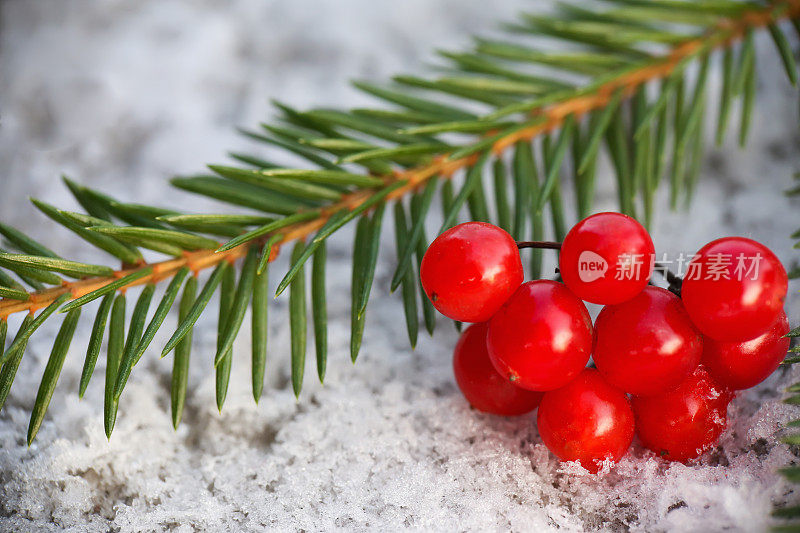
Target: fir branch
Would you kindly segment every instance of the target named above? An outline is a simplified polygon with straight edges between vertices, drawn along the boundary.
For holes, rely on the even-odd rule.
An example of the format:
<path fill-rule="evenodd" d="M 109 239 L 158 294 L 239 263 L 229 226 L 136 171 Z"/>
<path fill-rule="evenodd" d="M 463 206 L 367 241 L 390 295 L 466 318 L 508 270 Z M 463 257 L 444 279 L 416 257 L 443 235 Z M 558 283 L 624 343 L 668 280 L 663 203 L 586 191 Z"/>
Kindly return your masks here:
<path fill-rule="evenodd" d="M 606 109 L 619 90 L 628 98 L 637 87 L 652 80 L 667 78 L 675 71 L 683 68 L 687 61 L 720 46 L 727 46 L 746 35 L 750 29 L 766 27 L 773 29 L 778 20 L 800 16 L 800 1 L 786 0 L 769 6 L 747 9 L 720 9 L 729 13 L 733 17 L 719 20 L 704 36 L 678 42 L 673 50 L 651 62 L 636 66 L 607 81 L 556 99 L 551 106 L 546 100 L 537 100 L 493 113 L 489 116 L 505 115 L 523 111 L 545 116 L 545 120 L 498 137 L 491 144 L 492 153 L 499 154 L 520 140 L 528 140 L 559 128 L 564 120 L 571 115 L 583 115 L 595 109 Z M 474 162 L 471 158 L 450 159 L 441 157 L 428 164 L 385 178 L 389 181 L 404 180 L 408 183 L 387 196 L 388 200 L 399 198 L 415 190 L 433 175 L 449 176 Z M 292 226 L 282 232 L 283 239 L 277 245 L 303 238 L 323 226 L 332 213 L 344 208 L 354 209 L 369 199 L 371 190 L 350 194 L 331 208 L 324 210 L 312 221 Z M 45 306 L 59 295 L 69 292 L 75 297 L 85 294 L 84 286 L 79 282 L 35 295 L 31 302 L 8 302 L 0 299 L 0 317 Z M 196 271 L 214 266 L 224 258 L 209 258 L 209 251 L 203 251 L 190 259 L 182 259 L 155 264 L 153 278 L 167 277 L 184 266 Z M 97 288 L 114 280 L 110 277 L 96 279 L 91 286 Z M 304 171 L 287 169 L 276 171 L 276 175 L 291 173 L 296 176 Z M 244 251 L 239 250 L 227 256 L 229 260 L 243 257 Z M 683 2 L 677 2 L 675 8 L 693 10 Z M 146 277 L 138 284 L 150 282 L 152 278 Z M 581 167 L 585 166 L 590 156 L 581 161 Z M 339 116 L 338 122 L 346 120 Z"/>
<path fill-rule="evenodd" d="M 311 292 L 318 376 L 322 381 L 326 367 L 325 240 L 351 221 L 358 219 L 353 257 L 351 358 L 358 356 L 379 247 L 382 220 L 387 202 L 394 202 L 397 261 L 390 288 L 401 289 L 411 345 L 416 342 L 419 323 L 417 297 L 421 297 L 426 328 L 432 333 L 436 317 L 415 276 L 427 242 L 424 229 L 434 195 L 440 191 L 445 213 L 442 230 L 456 223 L 465 204 L 474 220 L 496 220 L 519 240 L 543 241 L 546 209 L 553 221 L 555 238 L 563 237 L 566 224 L 561 190 L 566 167 L 572 170 L 579 214 L 591 212 L 597 159 L 605 146 L 616 172 L 621 211 L 634 215 L 641 205 L 646 223 L 650 220 L 654 190 L 668 169 L 673 203 L 690 198 L 701 159 L 709 58 L 720 47 L 723 51 L 723 85 L 716 139 L 723 139 L 734 98 L 742 98 L 741 142 L 746 140 L 755 93 L 754 29 L 768 30 L 792 84 L 797 82 L 796 64 L 779 21 L 800 19 L 800 0 L 782 0 L 761 4 L 728 0 L 700 3 L 682 0 L 610 0 L 611 7 L 564 5 L 551 17 L 524 15 L 509 30 L 509 40 L 516 31 L 584 46 L 569 53 L 544 52 L 511 42 L 478 40 L 472 51 L 441 53 L 451 64 L 447 75 L 434 80 L 398 75 L 390 88 L 357 81 L 355 87 L 396 108 L 299 111 L 276 101 L 282 121 L 244 135 L 303 158 L 316 168 L 287 168 L 252 154 L 230 154 L 245 168 L 210 164 L 214 176 L 174 178 L 175 187 L 263 213 L 259 215 L 184 214 L 162 207 L 124 203 L 65 178 L 66 185 L 86 213 L 70 213 L 35 200 L 35 205 L 51 219 L 124 263 L 119 270 L 66 260 L 19 231 L 0 225 L 0 232 L 18 253 L 0 252 L 0 323 L 15 313 L 45 311 L 27 321 L 1 359 L 0 385 L 10 384 L 29 336 L 62 305 L 71 324 L 85 304 L 103 297 L 87 352 L 79 395 L 88 387 L 108 321 L 109 348 L 106 378 L 105 426 L 109 436 L 115 421 L 118 399 L 134 366 L 150 344 L 188 276 L 180 306 L 180 324 L 162 354 L 175 350 L 172 389 L 173 425 L 179 424 L 185 394 L 192 329 L 216 291 L 221 295 L 217 364 L 217 405 L 222 409 L 230 373 L 231 349 L 251 300 L 253 308 L 252 395 L 261 397 L 266 357 L 266 268 L 288 243 L 294 246 L 291 264 L 276 292 L 289 288 L 293 389 L 298 395 L 302 385 L 308 320 L 305 263 L 313 257 Z M 145 321 L 155 286 L 166 279 L 171 282 L 150 323 Z M 125 317 L 125 290 L 145 286 L 129 322 Z M 484 170 L 491 168 L 496 204 L 489 207 L 483 184 Z M 164 261 L 145 264 L 139 247 L 174 256 Z M 196 298 L 197 275 L 208 268 L 215 269 Z M 56 349 L 44 396 L 49 394 L 61 352 Z M 687 92 L 688 65 L 700 64 L 698 75 Z M 534 249 L 530 272 L 541 274 L 541 253 Z M 232 265 L 245 258 L 238 284 Z M 507 166 L 501 157 L 513 148 L 513 164 Z M 545 74 L 533 74 L 523 66 L 545 67 Z M 646 88 L 660 84 L 652 103 Z M 463 183 L 456 189 L 451 178 L 463 175 Z M 37 403 L 37 418 L 44 415 L 44 401 Z M 220 247 L 216 236 L 231 239 Z M 54 273 L 78 279 L 66 282 Z"/>

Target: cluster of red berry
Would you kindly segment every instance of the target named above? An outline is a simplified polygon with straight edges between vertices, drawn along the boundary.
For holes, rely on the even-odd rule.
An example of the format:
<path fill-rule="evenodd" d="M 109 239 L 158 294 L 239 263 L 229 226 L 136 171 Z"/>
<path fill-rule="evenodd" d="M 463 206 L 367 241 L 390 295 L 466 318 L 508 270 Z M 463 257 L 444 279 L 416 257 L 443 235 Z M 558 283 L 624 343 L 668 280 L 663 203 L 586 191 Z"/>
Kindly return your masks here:
<path fill-rule="evenodd" d="M 500 415 L 520 415 L 538 408 L 537 424 L 544 444 L 563 461 L 577 461 L 594 473 L 607 461 L 615 462 L 625 455 L 636 432 L 643 445 L 667 460 L 685 461 L 696 457 L 714 445 L 726 425 L 727 407 L 735 392 L 763 382 L 779 365 L 789 348 L 789 326 L 783 307 L 788 281 L 784 268 L 770 249 L 750 239 L 728 236 L 705 245 L 689 262 L 685 277 L 669 290 L 648 284 L 654 268 L 654 246 L 648 233 L 636 220 L 618 213 L 599 213 L 583 220 L 570 230 L 560 247 L 559 271 L 562 282 L 547 280 L 524 281 L 518 243 L 503 229 L 480 221 L 461 224 L 441 234 L 428 248 L 421 265 L 421 283 L 434 306 L 450 319 L 473 323 L 462 335 L 456 347 L 453 362 L 456 380 L 465 397 L 477 410 Z M 604 305 L 593 325 L 584 301 Z M 595 366 L 586 367 L 591 356 Z"/>

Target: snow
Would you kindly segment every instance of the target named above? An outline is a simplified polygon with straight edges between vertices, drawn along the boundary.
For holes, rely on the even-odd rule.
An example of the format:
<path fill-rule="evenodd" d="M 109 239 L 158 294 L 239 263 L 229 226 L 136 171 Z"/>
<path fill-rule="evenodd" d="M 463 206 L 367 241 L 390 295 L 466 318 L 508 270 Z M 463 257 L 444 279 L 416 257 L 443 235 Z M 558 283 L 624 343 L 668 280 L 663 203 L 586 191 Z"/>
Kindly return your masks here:
<path fill-rule="evenodd" d="M 303 394 L 296 402 L 288 378 L 288 332 L 285 297 L 271 308 L 267 390 L 256 407 L 250 393 L 248 324 L 235 347 L 230 392 L 222 415 L 214 407 L 214 311 L 201 321 L 196 335 L 184 423 L 174 432 L 169 417 L 170 359 L 160 361 L 152 348 L 135 370 L 123 397 L 114 435 L 109 443 L 102 432 L 102 357 L 84 401 L 77 398 L 77 387 L 91 320 L 86 312 L 40 434 L 30 449 L 24 443 L 29 414 L 56 325 L 46 326 L 33 338 L 0 420 L 0 530 L 276 530 L 614 530 L 655 531 L 766 530 L 772 505 L 792 501 L 791 488 L 774 472 L 797 457 L 777 440 L 779 427 L 798 412 L 780 402 L 782 388 L 798 379 L 798 371 L 781 370 L 760 387 L 742 394 L 731 406 L 730 426 L 718 447 L 696 465 L 666 464 L 635 446 L 630 456 L 606 473 L 592 477 L 573 465 L 560 465 L 540 443 L 532 416 L 503 420 L 471 411 L 455 387 L 449 363 L 457 332 L 442 319 L 434 340 L 423 335 L 415 352 L 408 349 L 400 302 L 387 289 L 395 260 L 390 232 L 386 230 L 362 353 L 355 367 L 349 363 L 349 281 L 350 231 L 334 237 L 329 251 L 330 357 L 325 385 L 317 383 L 310 352 Z M 42 0 L 0 3 L 0 107 L 3 117 L 0 132 L 0 216 L 72 258 L 105 260 L 18 202 L 30 195 L 67 207 L 75 207 L 57 178 L 63 172 L 121 198 L 174 205 L 186 210 L 220 209 L 207 201 L 169 189 L 164 178 L 224 159 L 224 149 L 250 147 L 232 131 L 236 125 L 253 126 L 268 114 L 270 96 L 298 105 L 360 106 L 372 101 L 346 87 L 348 78 L 384 79 L 397 72 L 420 72 L 434 48 L 458 45 L 520 9 L 537 9 L 537 3 L 515 0 L 493 3 L 491 13 L 480 0 L 407 0 L 401 4 L 357 0 L 305 2 L 238 0 L 231 3 L 117 0 L 101 3 Z M 749 235 L 766 243 L 787 263 L 794 257 L 788 235 L 797 228 L 796 203 L 782 196 L 799 164 L 796 96 L 781 78 L 779 61 L 768 40 L 759 38 L 759 68 L 773 75 L 765 75 L 748 151 L 737 151 L 732 140 L 709 155 L 692 210 L 669 214 L 661 197 L 654 237 L 659 251 L 691 253 L 712 238 L 727 234 Z M 608 172 L 603 173 L 597 208 L 613 207 L 615 195 Z M 788 305 L 792 324 L 800 322 L 795 290 Z M 162 346 L 176 318 L 172 317 L 152 346 Z"/>

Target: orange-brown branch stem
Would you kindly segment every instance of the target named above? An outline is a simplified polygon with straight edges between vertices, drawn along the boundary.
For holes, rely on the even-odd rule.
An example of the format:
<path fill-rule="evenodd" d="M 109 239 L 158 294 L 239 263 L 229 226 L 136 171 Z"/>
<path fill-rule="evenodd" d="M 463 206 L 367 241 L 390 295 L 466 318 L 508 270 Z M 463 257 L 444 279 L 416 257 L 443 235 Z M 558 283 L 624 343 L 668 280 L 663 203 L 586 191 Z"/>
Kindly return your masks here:
<path fill-rule="evenodd" d="M 642 84 L 669 76 L 679 64 L 704 50 L 727 45 L 741 38 L 748 30 L 764 27 L 782 19 L 800 17 L 800 0 L 785 0 L 766 8 L 744 12 L 740 18 L 724 20 L 703 37 L 689 40 L 673 48 L 670 53 L 639 69 L 622 74 L 599 87 L 591 93 L 577 96 L 535 111 L 536 123 L 527 128 L 518 129 L 496 141 L 492 148 L 493 153 L 500 154 L 516 143 L 558 129 L 566 117 L 572 115 L 578 117 L 607 105 L 617 91 L 622 91 L 623 97 L 630 97 Z M 103 287 L 121 277 L 143 268 L 152 267 L 154 272 L 135 281 L 123 288 L 157 282 L 170 277 L 184 267 L 188 267 L 195 273 L 225 261 L 235 261 L 245 255 L 248 247 L 265 242 L 263 238 L 220 253 L 210 250 L 187 252 L 181 257 L 149 265 L 145 264 L 120 270 L 114 276 L 84 279 L 34 293 L 24 302 L 11 299 L 0 299 L 0 320 L 19 312 L 33 312 L 47 306 L 63 294 L 70 293 L 76 298 Z M 386 184 L 396 180 L 406 180 L 406 184 L 393 191 L 386 199 L 397 199 L 418 188 L 433 176 L 450 177 L 456 172 L 475 163 L 476 155 L 451 161 L 445 154 L 422 166 L 397 172 L 385 178 Z M 345 196 L 338 202 L 323 210 L 318 218 L 281 229 L 281 239 L 273 249 L 271 261 L 277 256 L 281 244 L 306 238 L 324 225 L 332 214 L 342 209 L 354 209 L 370 198 L 374 191 L 360 190 Z"/>

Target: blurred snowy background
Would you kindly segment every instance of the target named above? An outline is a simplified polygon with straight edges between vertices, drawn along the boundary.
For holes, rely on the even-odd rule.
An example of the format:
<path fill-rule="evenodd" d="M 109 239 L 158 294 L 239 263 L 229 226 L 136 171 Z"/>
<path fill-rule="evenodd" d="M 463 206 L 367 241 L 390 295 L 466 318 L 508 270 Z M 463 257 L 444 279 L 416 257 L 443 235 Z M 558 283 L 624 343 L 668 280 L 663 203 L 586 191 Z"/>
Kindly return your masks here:
<path fill-rule="evenodd" d="M 765 530 L 772 504 L 794 498 L 774 470 L 796 459 L 787 447 L 776 444 L 776 430 L 797 411 L 780 403 L 780 389 L 793 378 L 782 370 L 761 387 L 742 395 L 731 407 L 732 422 L 719 447 L 697 466 L 669 465 L 645 455 L 639 447 L 612 472 L 598 477 L 580 475 L 557 463 L 541 445 L 531 417 L 504 420 L 473 413 L 455 388 L 449 363 L 456 332 L 442 320 L 434 341 L 424 336 L 414 353 L 407 346 L 399 302 L 386 291 L 395 258 L 390 244 L 381 255 L 363 350 L 355 368 L 348 362 L 349 281 L 349 232 L 334 238 L 329 252 L 330 358 L 325 387 L 316 384 L 310 362 L 303 394 L 297 403 L 288 384 L 288 329 L 283 298 L 271 310 L 268 386 L 260 405 L 254 405 L 250 394 L 248 325 L 236 347 L 231 389 L 222 415 L 214 407 L 214 316 L 201 321 L 196 336 L 184 424 L 174 433 L 169 420 L 170 360 L 159 362 L 152 348 L 137 367 L 122 399 L 116 429 L 109 444 L 102 431 L 102 358 L 85 400 L 77 400 L 77 385 L 91 320 L 86 312 L 38 439 L 30 449 L 24 445 L 27 422 L 55 328 L 44 328 L 32 340 L 0 420 L 0 530 L 144 531 L 149 530 L 328 530 L 337 527 L 356 530 L 697 530 Z M 27 231 L 63 254 L 87 260 L 103 259 L 37 213 L 26 201 L 29 195 L 66 207 L 75 207 L 58 177 L 63 173 L 126 200 L 170 205 L 186 211 L 216 209 L 211 203 L 168 188 L 167 177 L 202 170 L 204 163 L 224 161 L 225 150 L 253 147 L 234 133 L 235 126 L 254 126 L 269 115 L 270 97 L 298 105 L 354 106 L 371 102 L 348 87 L 348 78 L 384 79 L 397 72 L 422 72 L 437 47 L 459 46 L 522 9 L 541 9 L 542 1 L 406 0 L 402 2 L 250 0 L 231 1 L 115 0 L 91 3 L 78 0 L 4 0 L 0 12 L 0 218 Z M 797 206 L 782 195 L 800 164 L 797 98 L 782 75 L 772 44 L 761 35 L 758 42 L 762 81 L 750 146 L 741 152 L 731 142 L 709 154 L 695 204 L 688 213 L 659 210 L 654 236 L 659 251 L 690 253 L 709 240 L 727 234 L 749 235 L 769 245 L 788 263 L 793 257 L 788 235 L 798 227 Z M 614 192 L 605 174 L 597 208 L 613 208 Z M 800 321 L 796 286 L 788 307 L 794 326 Z M 163 345 L 167 325 L 153 346 Z"/>

